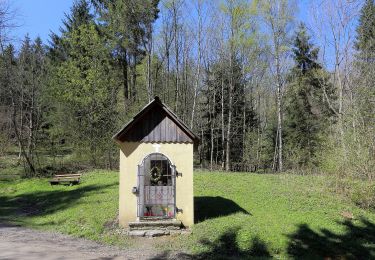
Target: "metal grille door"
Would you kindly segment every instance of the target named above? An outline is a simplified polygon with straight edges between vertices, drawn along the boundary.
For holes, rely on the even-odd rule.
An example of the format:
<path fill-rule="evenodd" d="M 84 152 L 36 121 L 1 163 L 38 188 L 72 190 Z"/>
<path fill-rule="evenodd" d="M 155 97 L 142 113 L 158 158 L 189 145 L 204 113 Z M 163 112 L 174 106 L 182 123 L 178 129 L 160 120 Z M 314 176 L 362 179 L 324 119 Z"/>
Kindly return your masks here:
<path fill-rule="evenodd" d="M 144 158 L 143 162 L 138 167 L 138 208 L 138 218 L 174 218 L 176 211 L 175 203 L 176 185 L 176 172 L 175 168 L 166 156 L 160 153 L 152 153 Z"/>

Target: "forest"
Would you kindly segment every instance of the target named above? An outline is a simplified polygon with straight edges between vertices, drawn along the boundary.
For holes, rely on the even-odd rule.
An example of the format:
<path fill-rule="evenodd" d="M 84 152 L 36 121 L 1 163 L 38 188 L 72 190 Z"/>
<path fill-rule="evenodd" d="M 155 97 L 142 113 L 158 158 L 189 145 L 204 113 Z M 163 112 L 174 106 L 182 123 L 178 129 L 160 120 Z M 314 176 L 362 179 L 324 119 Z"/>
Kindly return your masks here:
<path fill-rule="evenodd" d="M 71 171 L 88 168 L 104 168 L 115 169 L 118 165 L 118 148 L 111 138 L 114 133 L 157 95 L 200 137 L 200 144 L 195 154 L 195 167 L 213 170 L 252 172 L 281 172 L 334 174 L 373 181 L 375 174 L 375 1 L 315 0 L 302 5 L 298 1 L 286 0 L 191 0 L 76 0 L 62 22 L 59 31 L 51 32 L 48 42 L 25 36 L 18 49 L 8 35 L 17 24 L 15 11 L 3 0 L 0 5 L 0 155 L 14 153 L 25 177 L 48 175 L 62 170 Z M 307 14 L 301 19 L 301 12 Z"/>

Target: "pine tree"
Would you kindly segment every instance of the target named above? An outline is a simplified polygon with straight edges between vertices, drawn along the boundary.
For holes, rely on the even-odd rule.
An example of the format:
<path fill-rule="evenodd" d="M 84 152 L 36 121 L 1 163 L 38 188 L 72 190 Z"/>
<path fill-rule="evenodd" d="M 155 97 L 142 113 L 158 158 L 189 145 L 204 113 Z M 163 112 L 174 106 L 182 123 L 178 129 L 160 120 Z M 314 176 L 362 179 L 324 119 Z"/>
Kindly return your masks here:
<path fill-rule="evenodd" d="M 19 87 L 21 103 L 20 104 L 20 132 L 20 145 L 25 146 L 24 150 L 25 149 L 30 161 L 34 164 L 34 135 L 35 131 L 34 124 L 35 111 L 34 109 L 36 105 L 35 102 L 35 86 L 33 80 L 34 77 L 33 72 L 33 52 L 31 40 L 27 34 L 22 44 L 21 49 L 19 56 L 19 62 L 18 71 L 20 79 Z"/>
<path fill-rule="evenodd" d="M 48 55 L 51 60 L 57 62 L 62 61 L 67 59 L 67 54 L 69 46 L 64 43 L 63 38 L 65 37 L 74 30 L 78 28 L 79 26 L 93 22 L 94 16 L 90 12 L 90 7 L 89 3 L 85 0 L 76 0 L 70 10 L 70 13 L 68 14 L 65 13 L 65 18 L 62 22 L 63 26 L 59 28 L 59 36 L 57 33 L 51 32 L 50 37 L 51 38 L 50 42 L 49 51 Z"/>
<path fill-rule="evenodd" d="M 211 162 L 211 153 L 215 150 L 217 154 L 217 161 L 225 162 L 226 158 L 226 142 L 229 141 L 231 146 L 229 157 L 234 170 L 242 170 L 242 162 L 245 154 L 244 152 L 246 136 L 254 127 L 257 123 L 256 114 L 250 104 L 246 103 L 245 88 L 246 83 L 238 59 L 234 60 L 232 77 L 233 83 L 232 95 L 233 101 L 232 109 L 231 136 L 229 137 L 224 132 L 224 141 L 223 139 L 220 127 L 220 123 L 224 123 L 225 127 L 228 127 L 229 111 L 229 75 L 227 68 L 224 64 L 228 64 L 227 59 L 223 59 L 212 65 L 208 72 L 209 77 L 206 81 L 206 87 L 202 92 L 205 97 L 202 106 L 205 108 L 202 112 L 204 120 L 204 133 L 205 139 L 209 140 L 209 144 L 202 150 L 203 156 L 203 160 Z M 221 121 L 223 116 L 224 122 Z"/>
<path fill-rule="evenodd" d="M 372 128 L 375 112 L 374 100 L 375 98 L 375 79 L 373 76 L 375 72 L 375 4 L 373 0 L 367 0 L 361 10 L 361 14 L 359 20 L 359 24 L 357 28 L 357 34 L 355 47 L 357 51 L 356 62 L 356 66 L 359 72 L 359 76 L 357 82 L 356 95 L 358 107 L 364 123 Z"/>
<path fill-rule="evenodd" d="M 286 126 L 285 137 L 288 156 L 286 157 L 288 162 L 296 162 L 300 166 L 305 166 L 316 163 L 316 154 L 322 143 L 330 121 L 333 116 L 333 112 L 328 105 L 327 100 L 327 96 L 331 101 L 335 99 L 333 87 L 329 82 L 329 75 L 318 62 L 318 55 L 319 49 L 314 47 L 305 27 L 302 23 L 299 27 L 295 37 L 293 51 L 294 55 L 295 65 L 289 77 L 289 83 L 288 90 L 286 94 L 286 113 L 285 120 Z"/>
<path fill-rule="evenodd" d="M 108 142 L 111 134 L 115 131 L 116 105 L 116 101 L 118 90 L 118 85 L 108 50 L 105 44 L 105 39 L 102 39 L 95 24 L 91 23 L 82 25 L 70 32 L 64 40 L 64 44 L 70 46 L 66 60 L 58 67 L 53 91 L 60 110 L 62 109 L 63 113 L 60 112 L 56 113 L 64 118 L 56 118 L 55 127 L 61 127 L 61 121 L 69 121 L 64 126 L 67 139 L 76 149 L 77 153 L 82 155 L 89 154 L 91 163 L 97 165 L 99 157 L 110 151 L 112 144 Z"/>
<path fill-rule="evenodd" d="M 367 0 L 362 8 L 359 20 L 359 24 L 357 28 L 357 34 L 355 46 L 357 50 L 358 50 L 360 54 L 360 58 L 366 61 L 374 62 L 375 54 L 375 5 L 374 0 Z"/>
<path fill-rule="evenodd" d="M 41 39 L 38 37 L 33 43 L 28 36 L 26 36 L 21 47 L 21 50 L 18 59 L 18 71 L 19 81 L 17 90 L 19 102 L 18 109 L 19 109 L 18 118 L 18 131 L 20 149 L 24 157 L 27 156 L 31 164 L 34 164 L 35 169 L 40 165 L 36 165 L 36 150 L 38 142 L 38 137 L 42 123 L 44 119 L 42 116 L 43 112 L 42 109 L 41 94 L 45 87 L 46 71 L 45 62 L 46 58 L 45 51 Z"/>
<path fill-rule="evenodd" d="M 19 106 L 18 83 L 17 67 L 18 65 L 16 56 L 16 52 L 14 46 L 10 44 L 11 45 L 6 46 L 0 56 L 0 123 L 0 154 L 4 153 L 12 143 L 17 141 L 17 137 L 14 135 L 14 131 L 15 127 L 13 123 L 17 118 L 18 111 Z"/>
<path fill-rule="evenodd" d="M 152 25 L 158 17 L 159 10 L 158 7 L 159 0 L 146 0 L 142 1 L 130 0 L 92 0 L 99 14 L 103 31 L 109 38 L 110 45 L 113 47 L 112 52 L 117 60 L 122 73 L 122 79 L 124 99 L 124 105 L 127 105 L 128 99 L 135 100 L 137 95 L 136 83 L 137 77 L 136 66 L 141 63 L 147 52 L 146 47 L 152 39 Z"/>
<path fill-rule="evenodd" d="M 352 109 L 357 111 L 353 113 L 352 120 L 357 127 L 356 131 L 359 135 L 356 140 L 362 139 L 361 146 L 365 152 L 361 157 L 366 157 L 373 158 L 373 150 L 375 149 L 373 137 L 375 132 L 374 122 L 375 118 L 375 80 L 374 76 L 375 72 L 375 5 L 374 0 L 366 0 L 366 1 L 361 10 L 361 14 L 359 18 L 359 23 L 357 29 L 357 35 L 355 45 L 357 51 L 355 67 L 359 73 L 357 77 L 353 97 L 354 95 L 355 105 Z M 366 153 L 370 150 L 370 154 Z"/>

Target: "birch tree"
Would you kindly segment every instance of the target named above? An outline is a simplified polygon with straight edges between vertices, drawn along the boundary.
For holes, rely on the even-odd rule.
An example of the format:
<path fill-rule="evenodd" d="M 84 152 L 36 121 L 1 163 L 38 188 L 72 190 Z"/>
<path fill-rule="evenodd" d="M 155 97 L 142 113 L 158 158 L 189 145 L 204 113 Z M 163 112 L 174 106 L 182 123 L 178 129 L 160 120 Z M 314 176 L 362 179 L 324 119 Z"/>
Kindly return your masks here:
<path fill-rule="evenodd" d="M 354 40 L 355 35 L 354 31 L 355 29 L 354 24 L 358 15 L 360 3 L 357 1 L 334 0 L 330 1 L 319 1 L 313 2 L 312 7 L 313 26 L 315 34 L 321 41 L 323 50 L 322 54 L 323 61 L 327 67 L 333 67 L 333 83 L 337 90 L 338 96 L 337 102 L 330 100 L 326 94 L 326 101 L 330 104 L 331 110 L 338 116 L 338 123 L 339 141 L 343 149 L 344 157 L 346 153 L 346 150 L 344 137 L 345 133 L 345 128 L 344 123 L 347 110 L 345 106 L 345 91 L 350 91 L 348 79 L 351 67 Z"/>
<path fill-rule="evenodd" d="M 263 21 L 269 32 L 270 38 L 270 47 L 271 62 L 270 66 L 276 85 L 276 107 L 277 127 L 275 153 L 275 157 L 274 162 L 277 162 L 277 164 L 274 163 L 273 169 L 277 169 L 279 172 L 283 171 L 283 141 L 282 122 L 283 118 L 282 113 L 282 101 L 285 84 L 285 79 L 287 67 L 287 60 L 290 49 L 291 40 L 290 33 L 291 25 L 294 19 L 293 15 L 294 9 L 293 2 L 288 0 L 266 0 L 261 2 L 262 17 Z"/>
<path fill-rule="evenodd" d="M 197 28 L 196 36 L 197 46 L 197 69 L 195 82 L 194 87 L 193 102 L 191 115 L 190 126 L 193 130 L 194 125 L 194 121 L 196 105 L 197 98 L 199 86 L 201 78 L 201 64 L 203 48 L 202 31 L 203 33 L 203 16 L 202 11 L 203 0 L 197 0 L 196 6 L 198 23 Z M 212 164 L 212 159 L 211 161 L 211 166 Z"/>

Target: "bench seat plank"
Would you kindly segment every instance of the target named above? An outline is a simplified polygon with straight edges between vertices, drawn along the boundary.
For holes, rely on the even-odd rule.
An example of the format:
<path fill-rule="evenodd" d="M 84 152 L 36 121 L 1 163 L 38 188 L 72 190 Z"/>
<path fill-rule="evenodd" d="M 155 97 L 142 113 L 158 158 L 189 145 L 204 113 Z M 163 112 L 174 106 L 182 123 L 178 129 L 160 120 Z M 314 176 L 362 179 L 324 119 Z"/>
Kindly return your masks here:
<path fill-rule="evenodd" d="M 57 174 L 59 175 L 54 175 L 50 181 L 49 179 L 49 181 L 51 185 L 62 184 L 71 184 L 69 185 L 75 184 L 79 184 L 80 182 L 81 174 Z"/>

